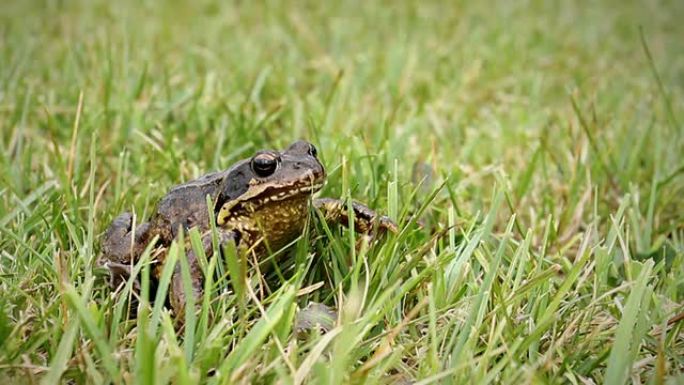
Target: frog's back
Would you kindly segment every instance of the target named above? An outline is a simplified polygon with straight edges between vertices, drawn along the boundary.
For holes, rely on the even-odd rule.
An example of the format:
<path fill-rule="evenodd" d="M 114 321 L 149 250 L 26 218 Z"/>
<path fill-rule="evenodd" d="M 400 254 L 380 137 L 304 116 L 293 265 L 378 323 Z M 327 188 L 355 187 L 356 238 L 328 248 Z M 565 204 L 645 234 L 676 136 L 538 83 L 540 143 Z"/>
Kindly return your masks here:
<path fill-rule="evenodd" d="M 208 228 L 209 217 L 206 196 L 210 196 L 211 201 L 215 201 L 227 173 L 226 170 L 205 175 L 199 178 L 174 187 L 159 201 L 154 222 L 158 234 L 164 239 L 169 240 L 175 236 L 179 225 L 188 230 L 197 225 L 201 231 Z"/>

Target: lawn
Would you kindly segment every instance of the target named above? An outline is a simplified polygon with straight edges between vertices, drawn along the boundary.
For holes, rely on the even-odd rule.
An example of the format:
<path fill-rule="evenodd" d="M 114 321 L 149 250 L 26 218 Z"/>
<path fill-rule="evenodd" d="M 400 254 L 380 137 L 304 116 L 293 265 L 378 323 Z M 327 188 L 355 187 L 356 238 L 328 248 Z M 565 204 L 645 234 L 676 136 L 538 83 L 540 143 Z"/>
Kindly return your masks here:
<path fill-rule="evenodd" d="M 0 3 L 0 383 L 5 384 L 249 384 L 499 384 L 684 384 L 684 23 L 683 1 L 548 2 L 544 1 L 303 1 L 10 1 Z M 181 329 L 162 301 L 141 300 L 136 317 L 127 315 L 130 285 L 115 296 L 107 284 L 106 271 L 96 265 L 102 233 L 116 215 L 127 210 L 147 219 L 169 187 L 229 166 L 263 148 L 282 149 L 300 137 L 315 144 L 329 175 L 320 196 L 359 200 L 398 221 L 400 231 L 368 243 L 344 226 L 326 226 L 312 210 L 310 227 L 269 272 L 243 271 L 231 253 L 210 260 L 214 277 L 196 315 L 190 311 Z M 293 327 L 297 311 L 315 301 L 340 310 L 332 330 L 296 333 Z M 149 253 L 136 267 L 148 292 Z M 184 261 L 185 248 L 173 246 L 168 258 Z"/>

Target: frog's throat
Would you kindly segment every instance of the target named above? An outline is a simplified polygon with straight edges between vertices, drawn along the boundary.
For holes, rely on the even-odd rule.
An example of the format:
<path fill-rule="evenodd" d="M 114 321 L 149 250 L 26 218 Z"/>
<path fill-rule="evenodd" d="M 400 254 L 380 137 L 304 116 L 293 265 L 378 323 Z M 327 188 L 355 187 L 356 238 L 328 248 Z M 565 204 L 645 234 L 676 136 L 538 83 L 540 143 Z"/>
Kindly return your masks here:
<path fill-rule="evenodd" d="M 238 198 L 225 202 L 220 209 L 216 218 L 217 224 L 221 226 L 228 222 L 232 217 L 237 217 L 244 214 L 256 211 L 261 207 L 271 202 L 280 201 L 303 195 L 312 195 L 316 192 L 321 189 L 324 183 L 324 178 L 315 178 L 313 174 L 307 173 L 303 177 L 288 183 L 259 183 L 254 180 L 250 181 L 250 185 L 248 190 Z"/>

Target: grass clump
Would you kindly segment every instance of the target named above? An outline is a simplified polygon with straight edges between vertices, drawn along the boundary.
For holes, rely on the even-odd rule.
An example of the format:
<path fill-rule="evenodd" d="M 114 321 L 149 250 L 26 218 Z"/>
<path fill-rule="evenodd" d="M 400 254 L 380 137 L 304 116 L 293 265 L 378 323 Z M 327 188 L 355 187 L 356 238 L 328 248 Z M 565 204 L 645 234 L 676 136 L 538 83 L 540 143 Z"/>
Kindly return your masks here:
<path fill-rule="evenodd" d="M 568 4 L 537 2 L 479 2 L 452 4 L 428 1 L 385 4 L 380 2 L 209 2 L 9 2 L 0 6 L 0 377 L 7 383 L 212 383 L 365 383 L 471 383 L 676 384 L 684 381 L 684 277 L 684 144 L 682 7 L 681 2 Z M 127 318 L 127 295 L 111 296 L 104 272 L 96 267 L 100 235 L 114 216 L 127 209 L 146 219 L 170 186 L 228 166 L 259 148 L 281 148 L 300 137 L 315 143 L 330 177 L 322 195 L 362 200 L 399 221 L 401 231 L 374 245 L 361 245 L 355 233 L 316 221 L 273 270 L 261 277 L 229 252 L 203 266 L 213 273 L 197 314 L 186 314 L 186 327 L 179 331 L 163 302 L 141 299 L 137 318 Z M 297 309 L 318 301 L 339 309 L 340 318 L 331 330 L 300 336 L 293 330 Z M 152 249 L 134 267 L 148 293 Z M 185 250 L 174 244 L 167 258 L 183 265 Z M 170 268 L 159 286 L 167 289 Z M 184 235 L 198 245 L 197 232 Z"/>

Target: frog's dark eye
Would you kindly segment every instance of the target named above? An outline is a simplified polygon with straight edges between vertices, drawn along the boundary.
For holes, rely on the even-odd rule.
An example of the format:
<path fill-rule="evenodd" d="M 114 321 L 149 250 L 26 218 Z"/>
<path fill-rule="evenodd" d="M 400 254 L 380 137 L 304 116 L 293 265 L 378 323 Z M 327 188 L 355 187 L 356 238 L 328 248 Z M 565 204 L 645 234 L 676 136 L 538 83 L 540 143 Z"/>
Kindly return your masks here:
<path fill-rule="evenodd" d="M 276 171 L 278 164 L 278 159 L 275 155 L 267 153 L 261 153 L 263 154 L 258 154 L 252 158 L 251 163 L 251 167 L 255 174 L 256 174 L 260 177 L 267 177 L 271 175 Z"/>
<path fill-rule="evenodd" d="M 308 154 L 314 157 L 317 157 L 317 151 L 316 147 L 312 144 L 309 144 Z"/>

